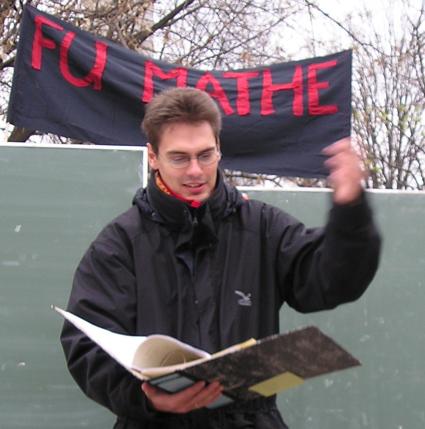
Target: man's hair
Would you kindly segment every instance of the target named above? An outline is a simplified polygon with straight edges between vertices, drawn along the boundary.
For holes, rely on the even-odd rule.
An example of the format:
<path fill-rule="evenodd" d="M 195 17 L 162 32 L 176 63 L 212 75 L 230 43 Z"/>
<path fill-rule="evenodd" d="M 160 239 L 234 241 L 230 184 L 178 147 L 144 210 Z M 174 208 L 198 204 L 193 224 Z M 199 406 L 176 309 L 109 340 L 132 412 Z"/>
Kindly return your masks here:
<path fill-rule="evenodd" d="M 193 88 L 173 88 L 164 91 L 155 96 L 147 105 L 145 109 L 145 114 L 141 126 L 147 137 L 148 141 L 152 146 L 155 153 L 158 153 L 158 147 L 160 138 L 165 127 L 171 124 L 179 123 L 196 124 L 203 122 L 209 123 L 212 128 L 217 144 L 219 143 L 219 137 L 222 122 L 220 110 L 212 98 L 205 92 L 201 90 Z"/>

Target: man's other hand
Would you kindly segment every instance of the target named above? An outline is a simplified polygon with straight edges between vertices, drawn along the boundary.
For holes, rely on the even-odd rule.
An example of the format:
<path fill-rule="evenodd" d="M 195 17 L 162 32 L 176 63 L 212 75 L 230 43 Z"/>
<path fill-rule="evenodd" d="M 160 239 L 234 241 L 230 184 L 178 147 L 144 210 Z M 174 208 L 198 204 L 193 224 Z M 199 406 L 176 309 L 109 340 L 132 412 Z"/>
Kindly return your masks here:
<path fill-rule="evenodd" d="M 156 411 L 175 413 L 185 413 L 202 408 L 214 402 L 222 393 L 222 387 L 217 380 L 208 385 L 204 382 L 200 381 L 189 387 L 177 393 L 168 393 L 145 382 L 142 385 L 142 389 L 153 407 Z"/>
<path fill-rule="evenodd" d="M 360 158 L 353 149 L 351 145 L 351 138 L 347 137 L 336 142 L 324 149 L 323 153 L 329 157 L 325 162 L 325 166 L 329 168 L 330 173 L 328 179 L 330 184 L 334 191 L 333 199 L 336 204 L 347 204 L 354 203 L 360 196 L 363 189 L 362 182 L 365 177 L 365 175 Z"/>

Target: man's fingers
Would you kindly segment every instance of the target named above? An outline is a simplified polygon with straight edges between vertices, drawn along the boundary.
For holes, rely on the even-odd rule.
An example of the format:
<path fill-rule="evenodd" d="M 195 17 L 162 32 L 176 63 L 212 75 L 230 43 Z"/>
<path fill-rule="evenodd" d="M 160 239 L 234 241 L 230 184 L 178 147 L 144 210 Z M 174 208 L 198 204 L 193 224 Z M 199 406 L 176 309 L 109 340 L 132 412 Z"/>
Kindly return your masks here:
<path fill-rule="evenodd" d="M 329 174 L 328 179 L 330 184 L 334 190 L 333 198 L 336 203 L 343 204 L 349 204 L 357 200 L 362 191 L 362 182 L 366 176 L 360 158 L 351 146 L 351 138 L 344 138 L 325 148 L 322 152 L 329 157 L 325 162 L 325 166 L 329 169 Z"/>
<path fill-rule="evenodd" d="M 365 177 L 364 176 L 364 169 L 361 161 L 355 152 L 351 151 L 344 151 L 332 156 L 325 161 L 325 166 L 329 168 L 330 174 L 341 169 L 345 170 L 347 174 L 351 175 L 355 175 L 361 178 Z"/>
<path fill-rule="evenodd" d="M 208 405 L 212 402 L 216 400 L 221 393 L 222 389 L 221 385 L 217 382 L 214 382 L 205 387 L 205 382 L 200 381 L 180 392 L 171 394 L 163 391 L 153 386 L 146 382 L 142 384 L 142 389 L 154 408 L 162 412 L 185 413 L 195 409 L 202 408 Z"/>
<path fill-rule="evenodd" d="M 215 381 L 210 384 L 198 394 L 193 398 L 191 406 L 193 408 L 191 409 L 202 408 L 208 405 L 217 399 L 220 395 L 222 391 L 222 387 L 219 383 Z"/>
<path fill-rule="evenodd" d="M 337 154 L 341 152 L 341 151 L 352 150 L 351 141 L 351 137 L 345 137 L 326 147 L 322 150 L 323 153 L 328 156 L 332 156 Z"/>
<path fill-rule="evenodd" d="M 358 160 L 357 156 L 353 153 L 347 151 L 343 151 L 336 154 L 329 158 L 325 161 L 325 165 L 330 169 L 343 165 L 354 163 L 357 167 L 357 160 Z"/>
<path fill-rule="evenodd" d="M 154 386 L 150 385 L 148 382 L 144 382 L 141 387 L 143 391 L 153 407 L 158 410 L 165 411 L 168 404 L 167 398 L 167 394 Z"/>
<path fill-rule="evenodd" d="M 196 383 L 183 391 L 171 394 L 164 391 L 151 385 L 147 382 L 142 384 L 142 389 L 148 399 L 156 410 L 166 412 L 178 412 L 182 405 L 191 401 L 194 396 L 204 387 L 201 383 Z"/>

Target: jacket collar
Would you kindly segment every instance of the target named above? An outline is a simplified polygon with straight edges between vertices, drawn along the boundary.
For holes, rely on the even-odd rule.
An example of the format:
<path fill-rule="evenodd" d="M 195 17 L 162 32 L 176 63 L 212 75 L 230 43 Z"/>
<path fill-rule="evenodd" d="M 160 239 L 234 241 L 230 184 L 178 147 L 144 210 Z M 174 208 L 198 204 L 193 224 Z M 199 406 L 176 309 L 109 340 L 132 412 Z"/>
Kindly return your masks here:
<path fill-rule="evenodd" d="M 192 208 L 186 203 L 170 195 L 168 195 L 158 188 L 155 179 L 154 173 L 151 174 L 147 188 L 138 192 L 135 197 L 133 203 L 137 205 L 142 215 L 148 216 L 156 222 L 165 224 L 170 230 L 183 230 L 192 227 L 194 222 L 203 222 L 210 218 L 214 223 L 237 211 L 238 207 L 243 203 L 243 198 L 237 189 L 225 183 L 220 169 L 217 175 L 217 183 L 213 193 L 199 208 Z"/>

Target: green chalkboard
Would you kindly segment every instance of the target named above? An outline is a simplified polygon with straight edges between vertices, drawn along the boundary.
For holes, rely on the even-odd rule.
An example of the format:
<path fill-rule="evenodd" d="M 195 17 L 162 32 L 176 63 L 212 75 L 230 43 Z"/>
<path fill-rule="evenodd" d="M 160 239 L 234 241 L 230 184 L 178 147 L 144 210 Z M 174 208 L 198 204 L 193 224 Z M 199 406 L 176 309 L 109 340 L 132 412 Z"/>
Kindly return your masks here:
<path fill-rule="evenodd" d="M 65 369 L 63 355 L 58 339 L 62 322 L 50 308 L 50 304 L 65 305 L 69 294 L 73 272 L 85 249 L 104 225 L 115 216 L 131 205 L 132 198 L 141 180 L 143 171 L 142 150 L 116 150 L 112 149 L 15 147 L 0 146 L 0 428 L 70 428 L 86 427 L 99 428 L 112 427 L 113 415 L 88 401 L 81 393 Z"/>
<path fill-rule="evenodd" d="M 84 397 L 67 372 L 58 338 L 62 322 L 50 308 L 50 304 L 66 305 L 73 272 L 87 245 L 108 221 L 130 206 L 134 192 L 141 182 L 140 151 L 11 147 L 0 146 L 0 429 L 20 428 L 45 429 L 89 427 L 95 429 L 112 427 L 114 419 L 109 412 Z M 425 229 L 421 227 L 425 214 L 425 193 L 369 193 L 384 239 L 384 250 L 380 270 L 374 282 L 360 301 L 333 310 L 312 315 L 300 315 L 285 307 L 281 314 L 281 330 L 286 330 L 312 323 L 333 337 L 364 363 L 362 367 L 318 379 L 280 395 L 279 406 L 291 429 L 349 429 L 366 428 L 423 429 L 425 425 L 425 313 L 423 309 L 425 302 L 424 270 L 425 264 Z M 330 196 L 326 191 L 249 191 L 250 197 L 261 199 L 289 211 L 310 226 L 324 224 Z"/>
<path fill-rule="evenodd" d="M 423 226 L 425 217 L 425 192 L 400 193 L 394 192 L 370 192 L 369 194 L 384 241 L 382 260 L 378 274 L 366 293 L 359 301 L 329 311 L 307 315 L 298 314 L 286 306 L 281 311 L 281 331 L 312 323 L 318 326 L 361 360 L 363 365 L 359 368 L 318 379 L 278 396 L 279 407 L 290 427 L 298 429 L 353 429 L 368 428 L 425 429 L 425 230 Z M 310 226 L 321 225 L 326 219 L 331 193 L 314 191 L 250 192 L 250 197 L 263 200 L 288 211 Z"/>

